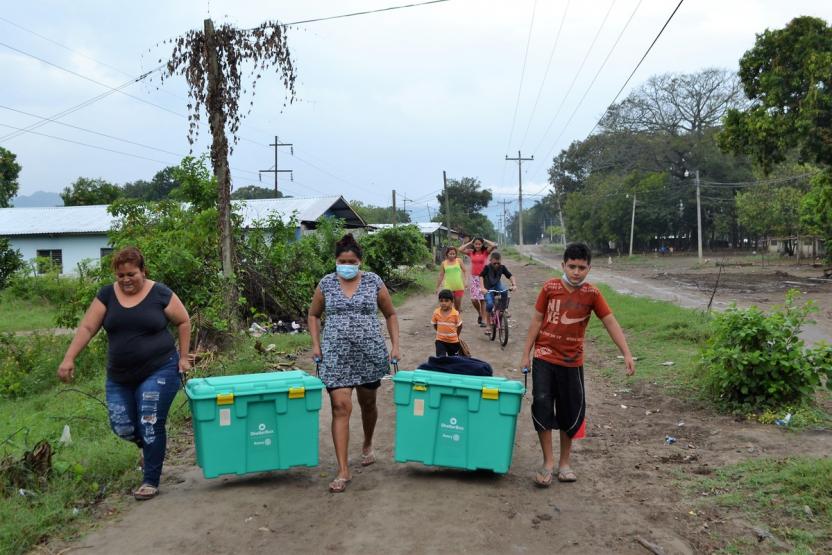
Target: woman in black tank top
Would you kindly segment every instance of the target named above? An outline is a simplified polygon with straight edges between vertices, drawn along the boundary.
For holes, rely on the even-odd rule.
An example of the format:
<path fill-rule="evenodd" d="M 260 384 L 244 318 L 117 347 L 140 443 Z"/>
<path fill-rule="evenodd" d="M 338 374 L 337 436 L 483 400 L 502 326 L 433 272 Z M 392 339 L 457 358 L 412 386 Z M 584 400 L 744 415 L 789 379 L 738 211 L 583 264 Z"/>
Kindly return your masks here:
<path fill-rule="evenodd" d="M 166 447 L 166 417 L 180 384 L 179 374 L 189 371 L 190 318 L 180 299 L 167 286 L 147 279 L 143 255 L 137 248 L 127 247 L 114 255 L 112 265 L 117 283 L 102 287 L 83 318 L 58 370 L 58 378 L 67 383 L 74 377 L 74 360 L 103 326 L 109 342 L 106 387 L 107 403 L 111 428 L 120 437 L 136 444 L 142 450 L 143 484 L 133 492 L 136 499 L 150 499 L 157 494 Z M 177 327 L 179 353 L 169 328 L 170 323 Z"/>

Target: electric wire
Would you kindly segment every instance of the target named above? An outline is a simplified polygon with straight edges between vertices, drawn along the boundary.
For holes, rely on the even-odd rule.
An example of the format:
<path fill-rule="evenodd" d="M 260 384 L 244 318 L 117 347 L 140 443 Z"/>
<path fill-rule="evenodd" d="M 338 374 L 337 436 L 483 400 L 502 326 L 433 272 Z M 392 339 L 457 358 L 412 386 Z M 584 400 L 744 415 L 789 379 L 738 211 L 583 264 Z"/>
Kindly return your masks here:
<path fill-rule="evenodd" d="M 545 141 L 552 127 L 559 116 L 563 107 L 580 75 L 602 31 L 617 0 L 612 0 L 609 7 L 596 32 L 584 56 L 578 69 L 573 78 L 556 111 L 554 116 L 550 121 L 540 140 L 532 152 L 537 152 Z"/>

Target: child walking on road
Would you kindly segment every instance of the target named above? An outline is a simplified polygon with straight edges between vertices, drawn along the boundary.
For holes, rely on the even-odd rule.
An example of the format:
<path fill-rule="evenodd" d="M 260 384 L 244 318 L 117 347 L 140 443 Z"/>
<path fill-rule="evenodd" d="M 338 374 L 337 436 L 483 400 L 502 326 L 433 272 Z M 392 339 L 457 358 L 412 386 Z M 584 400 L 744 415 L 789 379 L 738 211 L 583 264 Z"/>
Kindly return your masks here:
<path fill-rule="evenodd" d="M 571 243 L 565 250 L 562 264 L 563 276 L 546 281 L 539 294 L 523 351 L 521 368 L 529 369 L 530 355 L 533 347 L 533 360 L 531 365 L 533 389 L 532 417 L 543 453 L 543 465 L 534 478 L 535 483 L 543 488 L 551 485 L 554 473 L 560 482 L 574 482 L 577 478 L 570 465 L 571 440 L 584 436 L 585 400 L 584 390 L 583 351 L 585 331 L 592 312 L 599 318 L 624 357 L 627 375 L 634 375 L 635 365 L 622 330 L 599 290 L 585 281 L 591 267 L 591 252 L 585 244 Z M 552 430 L 559 430 L 560 452 L 557 471 L 554 462 Z"/>
<path fill-rule="evenodd" d="M 436 331 L 436 339 L 435 344 L 437 357 L 459 355 L 461 346 L 459 337 L 462 327 L 462 321 L 459 313 L 453 305 L 454 297 L 453 292 L 447 289 L 443 289 L 438 295 L 439 301 L 439 307 L 435 309 L 432 318 L 432 322 L 433 326 Z"/>

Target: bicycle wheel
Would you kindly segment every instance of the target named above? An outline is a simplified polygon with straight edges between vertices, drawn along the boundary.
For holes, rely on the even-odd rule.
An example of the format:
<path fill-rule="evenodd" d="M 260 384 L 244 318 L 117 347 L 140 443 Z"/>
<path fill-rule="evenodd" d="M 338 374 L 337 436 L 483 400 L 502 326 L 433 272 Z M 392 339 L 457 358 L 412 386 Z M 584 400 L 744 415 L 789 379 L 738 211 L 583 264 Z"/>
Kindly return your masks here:
<path fill-rule="evenodd" d="M 491 331 L 490 338 L 493 342 L 497 334 L 498 325 L 499 317 L 497 311 L 493 311 L 491 317 Z"/>
<path fill-rule="evenodd" d="M 500 319 L 499 336 L 501 347 L 505 347 L 508 341 L 509 334 L 508 319 L 509 318 L 503 317 Z"/>

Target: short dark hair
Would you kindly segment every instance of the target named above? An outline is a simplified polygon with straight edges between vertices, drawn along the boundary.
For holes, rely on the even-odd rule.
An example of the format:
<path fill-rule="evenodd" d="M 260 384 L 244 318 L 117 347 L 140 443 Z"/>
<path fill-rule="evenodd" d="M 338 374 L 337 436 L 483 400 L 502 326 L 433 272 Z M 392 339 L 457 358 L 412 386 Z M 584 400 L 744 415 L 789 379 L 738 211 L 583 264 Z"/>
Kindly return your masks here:
<path fill-rule="evenodd" d="M 442 289 L 438 294 L 439 301 L 440 300 L 453 300 L 453 294 L 451 290 L 447 289 Z"/>
<path fill-rule="evenodd" d="M 145 262 L 144 257 L 140 250 L 132 245 L 121 249 L 111 257 L 111 266 L 113 271 L 117 273 L 119 266 L 125 264 L 132 264 L 142 271 L 145 272 Z"/>
<path fill-rule="evenodd" d="M 563 255 L 563 262 L 567 262 L 569 260 L 586 260 L 588 264 L 591 264 L 592 253 L 589 247 L 584 243 L 577 242 L 575 243 L 571 243 L 567 245 Z"/>
<path fill-rule="evenodd" d="M 501 261 L 501 257 L 502 259 L 500 252 L 496 251 L 493 251 L 490 256 L 491 261 L 492 260 Z"/>
<path fill-rule="evenodd" d="M 353 252 L 359 260 L 364 258 L 363 257 L 362 249 L 350 232 L 341 238 L 335 245 L 335 256 L 336 258 L 345 252 Z"/>

